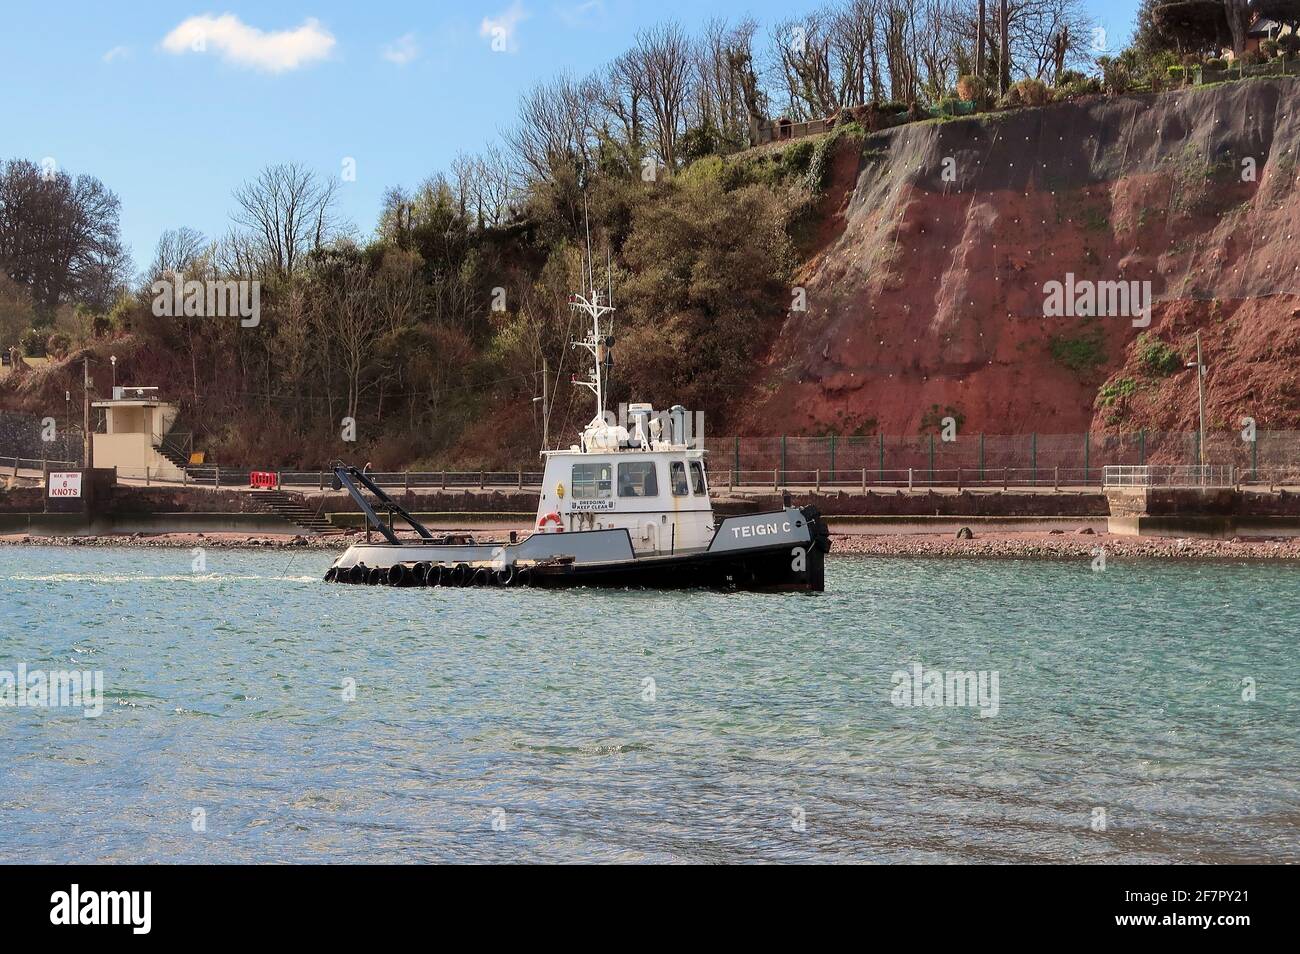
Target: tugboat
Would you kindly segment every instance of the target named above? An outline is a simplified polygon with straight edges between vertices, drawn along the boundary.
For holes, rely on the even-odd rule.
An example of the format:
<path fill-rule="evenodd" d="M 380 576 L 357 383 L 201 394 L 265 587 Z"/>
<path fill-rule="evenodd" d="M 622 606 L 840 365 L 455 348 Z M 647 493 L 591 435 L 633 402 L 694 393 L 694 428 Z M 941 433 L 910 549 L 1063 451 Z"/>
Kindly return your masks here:
<path fill-rule="evenodd" d="M 605 369 L 612 367 L 613 338 L 604 320 L 615 311 L 610 301 L 593 287 L 589 295 L 571 295 L 569 304 L 590 319 L 591 333 L 571 345 L 589 350 L 594 361 L 590 377 L 572 382 L 594 392 L 597 414 L 568 449 L 542 451 L 545 463 L 535 531 L 520 541 L 513 532 L 509 543 L 478 542 L 466 534 L 437 537 L 380 489 L 364 472 L 336 460 L 334 467 L 334 489 L 346 488 L 385 543 L 354 544 L 326 572 L 326 581 L 406 586 L 473 585 L 560 587 L 587 586 L 665 588 L 701 587 L 754 591 L 824 591 L 824 556 L 830 550 L 829 531 L 815 506 L 795 507 L 785 493 L 782 510 L 716 519 L 712 508 L 704 448 L 690 435 L 687 411 L 679 405 L 657 414 L 649 404 L 629 404 L 626 426 L 614 423 L 604 407 Z M 399 516 L 420 538 L 400 540 L 392 528 Z M 388 517 L 387 525 L 361 489 L 368 491 Z"/>

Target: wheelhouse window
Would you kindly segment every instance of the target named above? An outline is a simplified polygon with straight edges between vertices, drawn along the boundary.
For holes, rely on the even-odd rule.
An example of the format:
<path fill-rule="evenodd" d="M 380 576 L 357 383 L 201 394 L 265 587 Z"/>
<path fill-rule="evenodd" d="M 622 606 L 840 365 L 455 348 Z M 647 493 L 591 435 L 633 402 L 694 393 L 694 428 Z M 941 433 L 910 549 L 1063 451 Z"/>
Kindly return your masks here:
<path fill-rule="evenodd" d="M 704 496 L 707 492 L 705 477 L 703 468 L 701 463 L 697 461 L 693 461 L 689 463 L 693 493 L 698 496 Z"/>
<path fill-rule="evenodd" d="M 685 464 L 679 461 L 670 462 L 670 480 L 673 496 L 684 496 L 688 495 L 688 487 Z"/>
<path fill-rule="evenodd" d="M 572 495 L 574 499 L 598 499 L 612 497 L 611 465 L 607 463 L 575 463 L 572 469 Z"/>
<path fill-rule="evenodd" d="M 623 497 L 653 497 L 658 495 L 656 465 L 652 460 L 648 462 L 623 462 L 618 464 L 618 496 Z"/>

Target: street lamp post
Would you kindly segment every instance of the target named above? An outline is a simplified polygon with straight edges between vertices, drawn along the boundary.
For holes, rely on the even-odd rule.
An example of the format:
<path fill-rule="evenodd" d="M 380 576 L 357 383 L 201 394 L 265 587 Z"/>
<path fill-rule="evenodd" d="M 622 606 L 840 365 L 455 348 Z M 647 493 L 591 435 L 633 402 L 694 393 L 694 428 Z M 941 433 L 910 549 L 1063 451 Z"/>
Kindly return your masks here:
<path fill-rule="evenodd" d="M 1206 457 L 1205 442 L 1205 409 L 1204 378 L 1206 374 L 1206 368 L 1203 362 L 1199 329 L 1195 334 L 1196 348 L 1196 362 L 1187 362 L 1186 366 L 1196 368 L 1198 391 L 1198 460 L 1201 472 L 1201 482 L 1205 483 L 1205 461 Z"/>
<path fill-rule="evenodd" d="M 116 355 L 110 356 L 110 361 L 112 368 L 112 384 L 115 391 L 116 385 L 116 377 L 115 373 L 117 360 Z"/>

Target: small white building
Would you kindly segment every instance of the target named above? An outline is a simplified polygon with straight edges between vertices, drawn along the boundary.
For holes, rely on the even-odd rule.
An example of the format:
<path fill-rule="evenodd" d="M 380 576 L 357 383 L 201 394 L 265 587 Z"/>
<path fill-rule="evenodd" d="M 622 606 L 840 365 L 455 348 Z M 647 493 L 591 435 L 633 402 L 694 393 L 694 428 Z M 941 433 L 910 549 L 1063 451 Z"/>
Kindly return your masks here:
<path fill-rule="evenodd" d="M 105 433 L 93 433 L 93 461 L 96 468 L 116 467 L 120 478 L 135 479 L 151 478 L 181 481 L 184 475 L 181 469 L 160 451 L 161 445 L 179 415 L 179 407 L 158 398 L 156 387 L 114 387 L 113 400 L 94 402 L 92 407 L 104 409 L 106 424 Z"/>

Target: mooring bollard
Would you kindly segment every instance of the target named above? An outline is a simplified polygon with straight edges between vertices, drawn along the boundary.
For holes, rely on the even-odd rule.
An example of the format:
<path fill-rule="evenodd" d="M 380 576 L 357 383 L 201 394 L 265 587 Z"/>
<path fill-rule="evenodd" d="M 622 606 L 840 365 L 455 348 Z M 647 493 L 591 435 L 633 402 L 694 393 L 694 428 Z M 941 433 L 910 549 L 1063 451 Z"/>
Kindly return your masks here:
<path fill-rule="evenodd" d="M 909 467 L 908 472 L 908 489 L 910 493 L 913 489 L 914 483 L 914 475 L 913 468 Z"/>
<path fill-rule="evenodd" d="M 1053 468 L 1054 473 L 1053 486 L 1053 491 L 1059 491 L 1059 465 Z"/>
<path fill-rule="evenodd" d="M 778 489 L 779 481 L 779 469 L 774 469 L 773 474 L 773 490 L 774 494 Z"/>

